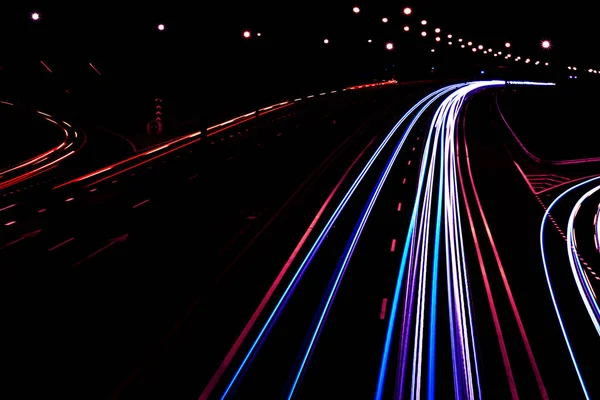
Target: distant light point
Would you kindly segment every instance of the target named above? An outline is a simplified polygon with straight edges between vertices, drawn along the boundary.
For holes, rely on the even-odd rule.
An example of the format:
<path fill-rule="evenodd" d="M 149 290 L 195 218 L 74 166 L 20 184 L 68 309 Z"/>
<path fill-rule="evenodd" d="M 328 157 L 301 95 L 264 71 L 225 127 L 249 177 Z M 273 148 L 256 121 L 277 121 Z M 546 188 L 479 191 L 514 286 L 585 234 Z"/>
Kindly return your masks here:
<path fill-rule="evenodd" d="M 427 21 L 426 20 L 422 20 L 421 23 L 423 26 L 427 24 Z"/>
<path fill-rule="evenodd" d="M 510 48 L 511 47 L 511 43 L 510 42 L 506 42 L 505 45 L 506 48 Z"/>
<path fill-rule="evenodd" d="M 551 44 L 550 41 L 546 40 L 543 40 L 541 44 L 542 48 L 546 49 L 550 49 L 551 48 Z"/>
<path fill-rule="evenodd" d="M 389 50 L 393 50 L 394 48 L 394 47 L 393 43 L 390 42 L 386 44 L 386 49 Z"/>
<path fill-rule="evenodd" d="M 246 31 L 243 32 L 243 37 L 247 39 L 251 37 L 251 32 L 246 30 Z"/>
<path fill-rule="evenodd" d="M 31 15 L 31 19 L 35 21 L 38 21 L 40 18 L 40 14 L 36 12 L 33 12 Z"/>
<path fill-rule="evenodd" d="M 421 34 L 422 37 L 426 37 L 427 36 L 427 32 L 426 31 L 422 31 Z"/>
<path fill-rule="evenodd" d="M 448 39 L 452 39 L 453 36 L 450 34 L 448 34 L 447 37 Z"/>
<path fill-rule="evenodd" d="M 360 13 L 360 8 L 358 7 L 353 7 L 353 9 L 352 9 L 355 14 L 356 14 Z"/>
<path fill-rule="evenodd" d="M 478 48 L 479 50 L 483 50 L 483 46 L 481 45 L 479 45 Z"/>
<path fill-rule="evenodd" d="M 441 40 L 441 38 L 440 37 L 436 37 L 435 40 L 435 41 L 440 42 Z"/>
<path fill-rule="evenodd" d="M 324 44 L 329 44 L 329 39 L 324 39 Z"/>
<path fill-rule="evenodd" d="M 163 24 L 159 24 L 157 27 L 159 31 L 164 31 L 165 29 L 165 25 Z"/>
<path fill-rule="evenodd" d="M 387 23 L 389 21 L 388 18 L 384 17 L 383 19 L 382 17 L 382 22 L 385 23 Z"/>
<path fill-rule="evenodd" d="M 257 36 L 260 37 L 263 35 L 259 32 L 258 34 L 257 32 Z"/>
<path fill-rule="evenodd" d="M 441 31 L 441 29 L 439 28 L 435 28 L 434 32 L 435 30 L 435 33 L 440 33 Z"/>
<path fill-rule="evenodd" d="M 368 43 L 372 43 L 372 39 L 368 39 Z"/>
<path fill-rule="evenodd" d="M 409 26 L 404 26 L 404 31 L 407 32 L 411 29 L 410 28 Z"/>
<path fill-rule="evenodd" d="M 412 9 L 408 7 L 405 7 L 403 11 L 404 15 L 410 15 L 412 13 Z"/>

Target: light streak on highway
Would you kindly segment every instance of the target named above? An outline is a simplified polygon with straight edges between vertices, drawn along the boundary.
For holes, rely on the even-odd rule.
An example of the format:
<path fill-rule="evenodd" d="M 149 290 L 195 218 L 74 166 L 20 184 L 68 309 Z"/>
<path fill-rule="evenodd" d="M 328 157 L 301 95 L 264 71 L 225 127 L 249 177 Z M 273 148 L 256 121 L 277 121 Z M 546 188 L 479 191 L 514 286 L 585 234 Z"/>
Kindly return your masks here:
<path fill-rule="evenodd" d="M 43 119 L 57 126 L 64 134 L 64 139 L 60 144 L 40 154 L 0 171 L 0 190 L 8 188 L 47 171 L 57 166 L 57 164 L 73 154 L 81 148 L 85 143 L 85 136 L 83 140 L 77 138 L 77 134 L 68 124 L 54 120 L 52 116 L 37 110 L 37 114 L 42 115 Z M 79 145 L 73 150 L 67 151 L 72 145 Z"/>
<path fill-rule="evenodd" d="M 580 208 L 584 201 L 600 190 L 600 186 L 596 186 L 581 196 L 575 204 L 570 214 L 567 227 L 567 248 L 571 270 L 576 284 L 582 300 L 591 319 L 591 320 L 600 336 L 600 309 L 598 306 L 597 298 L 586 273 L 582 265 L 576 243 L 574 222 Z"/>
<path fill-rule="evenodd" d="M 352 234 L 341 257 L 328 289 L 321 303 L 320 311 L 317 315 L 317 319 L 313 331 L 309 335 L 308 345 L 303 349 L 303 353 L 300 365 L 296 372 L 292 385 L 286 399 L 292 399 L 312 353 L 324 324 L 324 322 L 330 310 L 334 299 L 355 249 L 372 210 L 395 162 L 414 126 L 424 113 L 435 101 L 447 92 L 443 91 L 431 99 L 422 107 L 406 130 L 387 163 L 361 214 Z"/>
<path fill-rule="evenodd" d="M 86 185 L 85 188 L 95 185 L 174 152 L 180 150 L 205 138 L 212 137 L 224 131 L 267 114 L 293 105 L 303 99 L 296 99 L 293 101 L 283 101 L 260 109 L 257 111 L 250 112 L 209 127 L 204 131 L 198 131 L 190 133 L 151 148 L 140 153 L 94 171 L 60 184 L 53 187 L 54 190 L 72 184 L 82 182 L 97 176 L 96 180 Z M 383 82 L 372 84 L 361 85 L 347 88 L 354 90 L 396 84 L 396 80 L 391 80 Z M 112 172 L 107 175 L 103 176 L 108 171 Z M 308 96 L 305 98 L 310 98 L 315 96 Z"/>
<path fill-rule="evenodd" d="M 392 303 L 376 391 L 375 399 L 381 400 L 388 391 L 384 389 L 388 378 L 388 368 L 398 312 L 402 313 L 401 336 L 397 371 L 395 398 L 403 398 L 406 378 L 404 374 L 410 374 L 410 399 L 421 399 L 425 392 L 428 399 L 435 399 L 437 382 L 436 374 L 437 290 L 438 270 L 443 267 L 438 250 L 444 245 L 448 290 L 448 305 L 449 309 L 455 397 L 474 399 L 482 397 L 472 314 L 472 309 L 459 205 L 455 135 L 458 117 L 464 101 L 472 92 L 488 87 L 503 85 L 503 81 L 473 82 L 453 92 L 438 107 L 430 127 L 420 169 L 416 198 L 406 238 Z M 506 350 L 504 349 L 506 370 L 513 399 L 518 399 L 516 386 Z M 410 351 L 409 346 L 412 341 L 412 368 L 407 368 L 406 359 Z M 437 188 L 437 204 L 435 211 L 431 203 Z M 538 85 L 534 82 L 511 82 L 513 84 Z M 399 303 L 403 290 L 406 295 L 401 309 Z M 409 341 L 409 332 L 414 325 L 414 338 Z M 430 334 L 426 347 L 424 343 L 426 333 Z M 539 383 L 541 392 L 545 394 L 544 384 Z M 406 289 L 403 288 L 405 273 L 407 277 Z M 434 238 L 433 246 L 428 242 Z M 533 363 L 535 372 L 538 367 Z"/>
<path fill-rule="evenodd" d="M 594 219 L 594 243 L 597 251 L 600 251 L 600 225 L 598 222 L 598 220 L 600 216 L 600 205 L 599 203 Z"/>
<path fill-rule="evenodd" d="M 592 182 L 596 182 L 600 177 L 595 177 L 582 182 L 571 187 L 559 195 L 550 205 L 545 212 L 540 227 L 539 239 L 540 249 L 546 280 L 549 290 L 554 308 L 561 330 L 566 345 L 576 373 L 580 383 L 581 388 L 586 399 L 590 400 L 590 396 L 574 352 L 572 346 L 558 303 L 548 268 L 548 259 L 546 255 L 546 248 L 544 238 L 544 233 L 547 222 L 550 217 L 550 212 L 559 201 L 566 195 L 574 190 L 579 188 Z"/>
<path fill-rule="evenodd" d="M 221 397 L 221 399 L 227 398 L 242 377 L 248 366 L 250 360 L 262 345 L 272 327 L 291 296 L 304 272 L 311 262 L 333 225 L 359 185 L 375 161 L 386 146 L 389 141 L 394 137 L 397 130 L 412 113 L 426 102 L 433 98 L 462 85 L 453 85 L 449 87 L 445 87 L 434 92 L 422 99 L 415 105 L 399 120 L 376 150 L 337 207 L 298 268 L 284 292 L 281 296 L 270 315 L 257 336 L 237 370 L 231 379 Z"/>

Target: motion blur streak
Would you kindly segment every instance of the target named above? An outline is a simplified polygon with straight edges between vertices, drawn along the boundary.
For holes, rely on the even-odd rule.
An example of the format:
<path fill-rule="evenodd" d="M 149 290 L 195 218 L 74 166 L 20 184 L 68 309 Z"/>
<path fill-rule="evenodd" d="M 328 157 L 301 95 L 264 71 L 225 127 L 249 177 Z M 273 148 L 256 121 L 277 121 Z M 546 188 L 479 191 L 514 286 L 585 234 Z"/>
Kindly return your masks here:
<path fill-rule="evenodd" d="M 580 383 L 581 388 L 584 394 L 586 399 L 590 399 L 587 389 L 569 339 L 554 292 L 549 273 L 544 240 L 544 230 L 552 208 L 567 194 L 572 191 L 591 182 L 597 181 L 600 177 L 595 177 L 573 186 L 562 193 L 555 199 L 545 211 L 541 224 L 539 237 L 541 254 L 546 280 L 550 293 L 553 304 L 563 336 Z"/>
<path fill-rule="evenodd" d="M 465 134 L 464 139 L 464 146 L 466 162 L 469 178 L 477 205 L 490 243 L 496 260 L 504 286 L 508 296 L 511 307 L 519 329 L 522 340 L 526 349 L 527 354 L 535 376 L 536 380 L 542 399 L 547 400 L 548 395 L 544 384 L 528 338 L 513 295 L 509 284 L 494 240 L 477 191 L 471 168 L 468 148 Z M 475 241 L 482 271 L 486 283 L 485 285 L 488 292 L 488 299 L 490 302 L 490 307 L 494 309 L 493 300 L 485 272 L 485 268 L 480 253 L 478 242 L 473 224 L 471 223 L 472 234 Z M 463 192 L 468 213 L 470 213 L 469 207 L 463 187 Z M 497 316 L 495 309 L 492 311 L 496 324 Z M 500 341 L 502 333 L 498 331 Z M 498 322 L 497 329 L 501 328 Z M 461 178 L 461 186 L 462 184 L 462 175 Z"/>
<path fill-rule="evenodd" d="M 413 128 L 417 121 L 432 103 L 447 92 L 442 92 L 429 101 L 425 106 L 423 106 L 405 132 L 388 161 L 362 212 L 351 236 L 341 257 L 326 294 L 321 302 L 321 311 L 316 322 L 315 327 L 308 342 L 301 362 L 286 399 L 291 400 L 299 383 L 313 351 L 336 294 L 360 237 L 366 223 L 391 170 L 394 165 L 397 158 Z"/>
<path fill-rule="evenodd" d="M 437 315 L 437 289 L 438 272 L 444 260 L 446 265 L 450 334 L 455 397 L 473 399 L 482 398 L 470 292 L 460 214 L 457 173 L 457 155 L 455 137 L 459 115 L 465 99 L 475 91 L 489 87 L 504 85 L 505 81 L 483 81 L 469 83 L 457 89 L 441 102 L 431 122 L 418 179 L 417 192 L 395 287 L 385 339 L 375 398 L 379 400 L 383 398 L 391 349 L 401 294 L 405 291 L 398 362 L 395 398 L 402 398 L 405 385 L 405 375 L 411 371 L 411 399 L 421 399 L 423 390 L 422 368 L 427 356 L 427 399 L 434 399 L 439 381 L 436 377 Z M 498 336 L 512 398 L 518 399 L 517 389 L 487 280 L 479 250 L 478 255 Z M 411 341 L 413 345 L 412 368 L 407 368 L 406 361 Z M 537 368 L 523 329 L 522 334 L 535 372 Z M 432 196 L 437 186 L 437 206 L 435 212 L 432 207 Z M 423 342 L 426 331 L 429 335 L 428 348 L 424 353 Z M 516 84 L 551 85 L 546 83 L 522 82 L 510 82 Z M 406 269 L 408 278 L 406 291 L 402 287 Z M 414 324 L 414 339 L 409 341 L 409 332 Z M 445 250 L 445 260 L 441 259 L 439 253 L 443 245 Z M 429 307 L 428 328 L 425 324 L 426 307 Z M 430 236 L 435 239 L 432 250 L 429 245 Z M 546 393 L 540 378 L 540 392 Z M 467 209 L 469 220 L 472 224 L 471 210 Z M 514 304 L 515 317 L 520 320 Z M 510 290 L 505 281 L 506 288 L 510 297 Z M 435 224 L 430 223 L 435 214 Z M 428 281 L 429 267 L 432 272 Z M 496 258 L 501 269 L 500 259 Z"/>
<path fill-rule="evenodd" d="M 598 222 L 598 220 L 600 216 L 600 205 L 599 203 L 594 219 L 594 229 L 595 227 L 594 234 L 594 240 L 595 246 L 597 251 L 600 251 L 600 225 Z"/>
<path fill-rule="evenodd" d="M 43 119 L 55 125 L 64 132 L 64 139 L 60 144 L 41 154 L 0 171 L 0 190 L 5 189 L 49 170 L 53 168 L 59 162 L 70 156 L 82 147 L 85 143 L 85 137 L 83 141 L 78 141 L 76 133 L 68 124 L 55 121 L 50 115 L 37 111 L 37 113 L 44 116 Z M 69 152 L 64 152 L 74 144 L 79 144 L 79 147 Z M 63 126 L 66 125 L 68 129 Z"/>
<path fill-rule="evenodd" d="M 306 269 L 312 260 L 328 233 L 347 203 L 366 174 L 383 149 L 394 135 L 402 123 L 419 107 L 428 100 L 441 93 L 452 89 L 455 86 L 450 86 L 438 90 L 428 95 L 412 107 L 397 123 L 388 134 L 371 157 L 348 191 L 343 198 L 324 228 L 317 238 L 301 264 L 298 268 L 287 287 L 250 348 L 222 395 L 220 399 L 225 399 L 247 367 L 248 362 L 262 344 L 266 335 L 277 318 L 285 304 L 291 295 Z"/>
<path fill-rule="evenodd" d="M 596 295 L 592 287 L 581 263 L 576 244 L 574 222 L 578 212 L 583 202 L 600 189 L 600 186 L 596 186 L 579 198 L 573 208 L 568 221 L 567 232 L 567 249 L 572 273 L 579 292 L 583 302 L 598 333 L 600 336 L 600 310 L 598 306 Z"/>
<path fill-rule="evenodd" d="M 75 183 L 83 181 L 136 160 L 140 159 L 161 150 L 168 150 L 157 155 L 157 156 L 141 161 L 136 164 L 127 167 L 96 181 L 89 184 L 85 187 L 91 186 L 145 164 L 158 158 L 179 150 L 199 141 L 204 137 L 211 137 L 219 133 L 254 119 L 258 118 L 258 116 L 267 114 L 295 104 L 294 102 L 284 101 L 279 103 L 248 113 L 242 115 L 223 122 L 207 128 L 204 136 L 202 131 L 194 132 L 169 141 L 128 158 L 84 175 L 55 186 L 53 189 L 57 189 Z M 354 87 L 351 89 L 357 89 L 398 83 L 392 80 L 377 84 L 363 85 L 359 87 Z M 180 146 L 170 149 L 177 144 L 181 144 Z"/>
<path fill-rule="evenodd" d="M 331 192 L 317 213 L 306 231 L 298 243 L 276 278 L 270 287 L 240 334 L 230 349 L 222 362 L 201 394 L 198 400 L 206 400 L 211 394 L 215 387 L 230 364 L 237 352 L 248 335 L 277 288 L 283 279 L 289 268 L 295 260 L 298 254 L 334 196 L 350 172 L 375 140 L 374 137 L 359 154 L 345 172 Z"/>

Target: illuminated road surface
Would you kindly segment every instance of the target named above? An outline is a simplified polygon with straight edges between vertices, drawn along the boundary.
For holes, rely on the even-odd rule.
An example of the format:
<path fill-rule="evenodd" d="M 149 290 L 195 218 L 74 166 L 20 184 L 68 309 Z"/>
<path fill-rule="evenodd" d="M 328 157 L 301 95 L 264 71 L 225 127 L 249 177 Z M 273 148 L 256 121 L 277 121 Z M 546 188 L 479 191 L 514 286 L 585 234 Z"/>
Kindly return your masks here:
<path fill-rule="evenodd" d="M 47 198 L 3 208 L 4 233 L 1 254 L 19 277 L 29 274 L 22 266 L 54 259 L 69 267 L 59 272 L 82 289 L 69 288 L 68 304 L 74 311 L 105 310 L 104 300 L 91 301 L 103 285 L 118 289 L 111 311 L 123 307 L 115 318 L 99 317 L 101 326 L 87 321 L 109 337 L 118 337 L 121 330 L 144 343 L 121 367 L 100 376 L 116 384 L 110 387 L 114 398 L 162 397 L 212 399 L 247 398 L 504 399 L 560 399 L 566 387 L 570 398 L 593 398 L 599 386 L 593 382 L 596 352 L 590 350 L 600 334 L 600 312 L 596 294 L 600 280 L 592 262 L 598 262 L 600 182 L 592 173 L 576 176 L 561 169 L 595 164 L 599 159 L 545 161 L 530 152 L 509 125 L 494 96 L 505 88 L 505 81 L 485 81 L 457 84 L 410 94 L 416 99 L 402 112 L 392 104 L 370 104 L 367 95 L 348 101 L 317 120 L 319 106 L 306 106 L 321 95 L 279 103 L 240 117 L 144 151 L 122 161 L 56 183 Z M 262 167 L 233 180 L 229 174 L 254 159 L 243 154 L 293 134 L 306 123 L 306 131 L 337 132 L 333 137 L 315 136 L 301 151 L 299 139 L 291 140 L 286 154 L 276 149 Z M 252 133 L 268 132 L 261 139 L 233 145 L 229 152 L 198 162 L 178 161 Z M 506 204 L 504 194 L 539 206 L 533 223 L 497 219 L 507 211 L 518 213 L 518 202 Z M 275 188 L 292 196 L 280 196 L 280 208 L 232 213 L 238 203 L 256 203 Z M 294 147 L 300 154 L 295 163 L 302 166 L 318 150 L 316 145 L 328 147 L 304 173 L 294 174 L 293 166 L 276 172 Z M 509 151 L 486 142 L 485 120 L 499 118 Z M 208 183 L 189 189 L 181 188 L 204 179 L 214 166 L 212 187 L 231 188 L 198 194 Z M 469 111 L 491 95 L 499 115 Z M 148 339 L 143 328 L 154 314 L 163 325 Z M 101 378 L 81 373 L 80 394 Z M 499 190 L 494 180 L 495 170 L 510 185 Z M 523 232 L 533 226 L 540 236 L 532 241 Z M 52 275 L 47 264 L 36 264 L 34 271 Z M 365 115 L 349 117 L 349 110 L 356 105 Z M 227 242 L 224 231 L 243 228 Z M 482 128 L 466 130 L 470 120 L 478 120 Z M 138 314 L 145 314 L 141 327 L 133 328 Z M 24 205 L 24 220 L 11 216 Z M 129 298 L 128 291 L 145 300 L 139 304 Z M 490 169 L 484 158 L 499 155 Z M 258 189 L 252 182 L 259 174 L 264 181 Z M 83 279 L 69 277 L 73 268 L 82 274 Z M 511 82 L 517 89 L 519 84 L 549 86 L 527 82 Z M 84 306 L 73 306 L 78 293 Z M 220 264 L 212 274 L 203 269 Z M 244 158 L 235 170 L 228 165 Z M 186 225 L 191 233 L 174 231 Z M 89 357 L 102 359 L 100 349 Z M 350 118 L 353 122 L 340 126 L 340 121 Z"/>

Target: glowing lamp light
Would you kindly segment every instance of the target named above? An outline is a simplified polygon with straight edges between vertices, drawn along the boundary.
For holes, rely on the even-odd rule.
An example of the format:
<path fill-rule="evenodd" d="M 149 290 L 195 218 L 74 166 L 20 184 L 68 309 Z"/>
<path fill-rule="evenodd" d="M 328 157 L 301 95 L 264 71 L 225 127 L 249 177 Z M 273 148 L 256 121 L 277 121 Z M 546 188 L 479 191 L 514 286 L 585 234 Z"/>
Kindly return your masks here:
<path fill-rule="evenodd" d="M 382 22 L 385 23 L 387 23 L 389 21 L 388 18 L 384 17 L 383 19 L 382 17 Z"/>
<path fill-rule="evenodd" d="M 449 40 L 448 45 L 452 45 L 452 42 L 450 41 Z"/>
<path fill-rule="evenodd" d="M 493 51 L 490 47 L 487 51 L 490 53 Z"/>
<path fill-rule="evenodd" d="M 369 38 L 368 43 L 372 43 L 372 40 L 370 39 Z"/>
<path fill-rule="evenodd" d="M 483 54 L 488 54 L 488 52 L 487 51 L 483 51 Z"/>
<path fill-rule="evenodd" d="M 329 44 L 329 39 L 324 39 L 324 44 Z"/>
<path fill-rule="evenodd" d="M 474 46 L 472 49 L 473 52 L 476 52 L 477 50 Z"/>
<path fill-rule="evenodd" d="M 407 32 L 411 29 L 410 28 L 409 26 L 404 26 L 404 31 Z"/>
<path fill-rule="evenodd" d="M 529 57 L 528 59 L 525 60 L 525 63 L 529 63 L 530 61 Z"/>
<path fill-rule="evenodd" d="M 358 7 L 353 7 L 353 9 L 352 9 L 355 14 L 356 14 L 360 13 L 360 8 Z"/>
<path fill-rule="evenodd" d="M 447 37 L 448 39 L 452 39 L 453 36 L 450 34 L 448 34 Z"/>
<path fill-rule="evenodd" d="M 441 31 L 441 29 L 439 28 L 435 28 L 435 33 L 440 33 Z"/>
<path fill-rule="evenodd" d="M 40 18 L 40 14 L 36 12 L 33 12 L 31 15 L 31 19 L 35 21 L 38 21 Z"/>
<path fill-rule="evenodd" d="M 545 66 L 549 66 L 549 63 L 547 62 L 546 61 Z"/>
<path fill-rule="evenodd" d="M 511 43 L 510 42 L 506 42 L 505 45 L 506 48 L 510 48 L 511 47 Z"/>
<path fill-rule="evenodd" d="M 431 49 L 432 54 L 434 51 L 435 53 L 435 49 Z"/>
<path fill-rule="evenodd" d="M 386 49 L 389 50 L 393 50 L 394 48 L 394 47 L 393 43 L 390 42 L 386 44 Z"/>
<path fill-rule="evenodd" d="M 461 48 L 465 48 L 465 47 L 464 43 L 462 46 L 461 44 Z"/>
<path fill-rule="evenodd" d="M 422 20 L 421 23 L 424 27 L 427 23 L 427 21 L 426 20 Z"/>
<path fill-rule="evenodd" d="M 164 31 L 165 29 L 165 25 L 163 24 L 159 24 L 157 27 L 159 31 Z"/>
<path fill-rule="evenodd" d="M 550 41 L 546 40 L 543 40 L 541 43 L 542 48 L 545 49 L 549 49 L 551 48 L 551 44 Z"/>
<path fill-rule="evenodd" d="M 427 36 L 427 32 L 426 31 L 422 31 L 421 34 L 422 37 L 426 37 Z"/>
<path fill-rule="evenodd" d="M 412 9 L 408 7 L 405 7 L 403 11 L 404 15 L 410 15 L 412 13 Z"/>
<path fill-rule="evenodd" d="M 458 42 L 463 42 L 463 40 L 464 39 L 460 38 L 459 37 Z"/>
<path fill-rule="evenodd" d="M 469 46 L 472 46 L 473 43 L 470 41 L 466 44 Z"/>
<path fill-rule="evenodd" d="M 479 50 L 483 50 L 483 46 L 481 45 L 479 45 L 478 48 Z"/>
<path fill-rule="evenodd" d="M 435 41 L 440 42 L 441 40 L 441 38 L 440 37 L 436 37 L 435 40 Z"/>
<path fill-rule="evenodd" d="M 250 31 L 244 31 L 243 33 L 243 37 L 247 39 L 251 37 L 251 35 Z"/>

